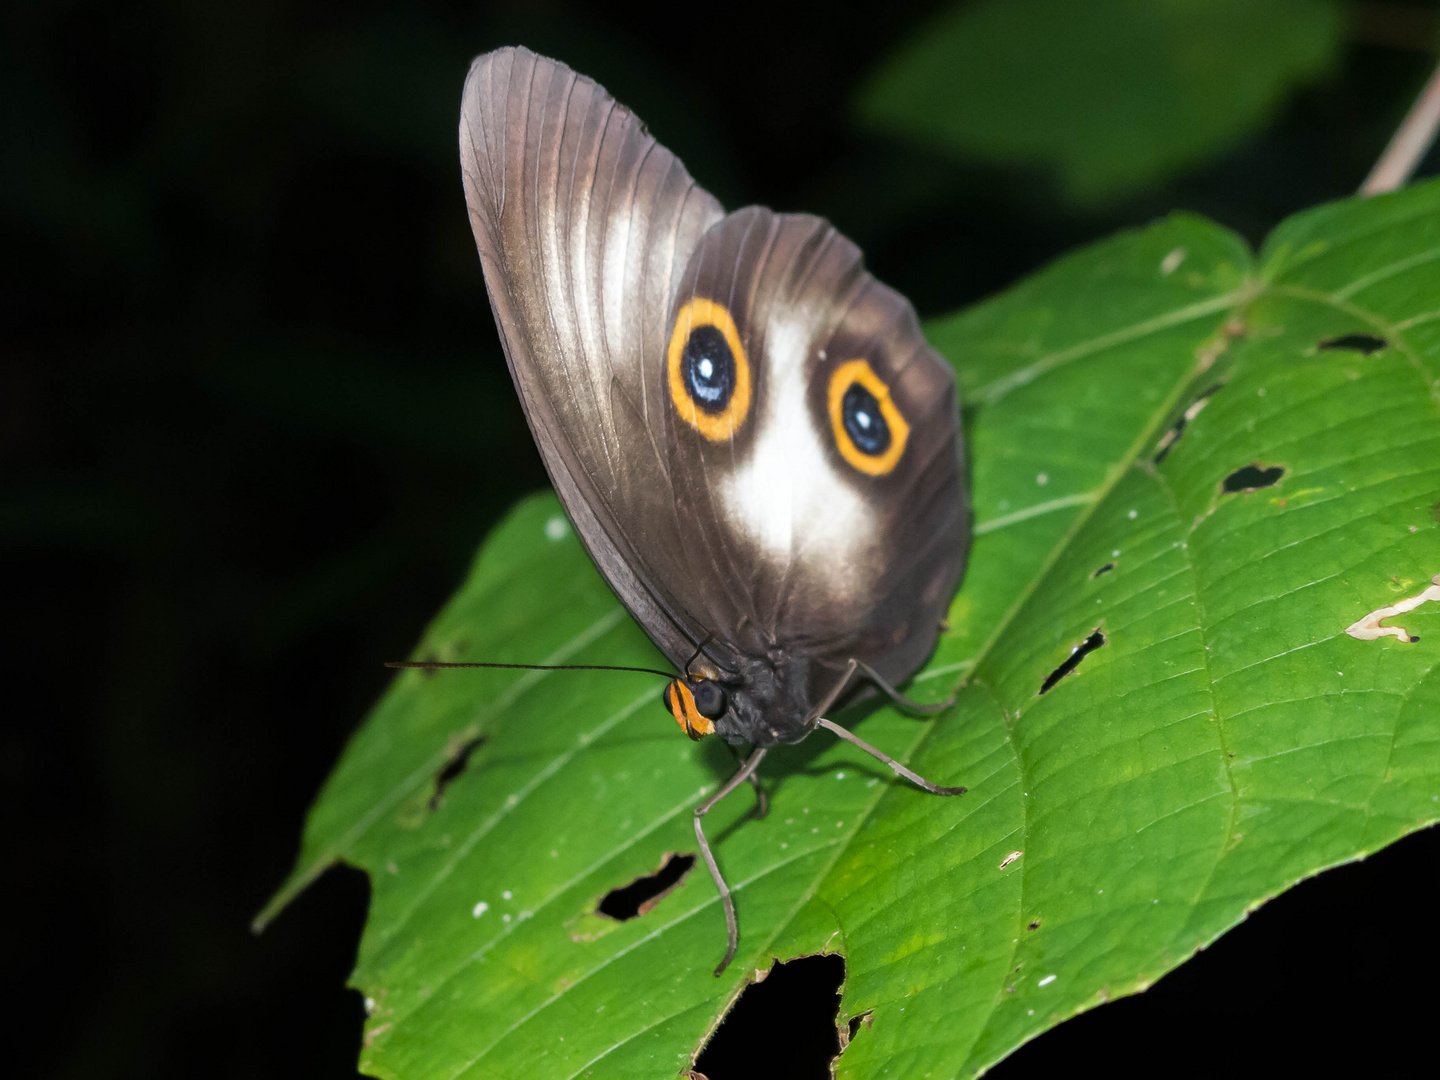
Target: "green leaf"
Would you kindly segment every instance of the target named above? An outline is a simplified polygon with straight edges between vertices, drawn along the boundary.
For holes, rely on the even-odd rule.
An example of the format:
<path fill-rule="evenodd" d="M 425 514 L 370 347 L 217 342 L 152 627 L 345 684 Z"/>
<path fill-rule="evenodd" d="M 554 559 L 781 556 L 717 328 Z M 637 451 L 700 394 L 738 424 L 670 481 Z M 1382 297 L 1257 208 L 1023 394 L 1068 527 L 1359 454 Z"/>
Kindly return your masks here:
<path fill-rule="evenodd" d="M 886 59 L 861 90 L 856 112 L 863 127 L 885 135 L 897 135 L 959 157 L 1004 166 L 1040 166 L 1054 170 L 1067 197 L 1080 204 L 1096 203 L 1150 185 L 1229 150 L 1266 125 L 1294 89 L 1327 74 L 1337 63 L 1345 25 L 1343 6 L 1327 0 L 984 0 L 958 5 Z"/>
<path fill-rule="evenodd" d="M 353 981 L 372 1001 L 361 1068 L 382 1077 L 667 1076 L 683 1069 L 749 977 L 778 958 L 822 950 L 843 952 L 848 967 L 840 1020 L 872 1013 L 838 1063 L 840 1076 L 972 1076 L 1050 1026 L 1105 1000 L 1142 989 L 1296 880 L 1369 852 L 1440 817 L 1440 603 L 1425 603 L 1395 620 L 1420 641 L 1355 640 L 1344 629 L 1373 610 L 1419 594 L 1440 569 L 1440 309 L 1440 184 L 1322 208 L 1283 224 L 1256 259 L 1232 233 L 1186 215 L 1082 249 L 996 299 L 930 328 L 966 387 L 978 539 L 942 645 L 912 686 L 937 698 L 964 676 L 958 706 L 930 722 L 882 710 L 839 717 L 934 781 L 970 787 L 964 798 L 929 797 L 824 733 L 767 757 L 771 817 L 751 822 L 752 795 L 738 792 L 706 821 L 737 897 L 742 951 L 722 979 L 710 976 L 726 938 L 716 891 L 701 868 L 641 917 L 619 924 L 594 913 L 601 896 L 694 846 L 690 809 L 734 768 L 723 745 L 686 741 L 658 702 L 661 680 L 637 674 L 476 671 L 401 674 L 357 734 L 311 812 L 297 869 L 263 917 L 339 858 L 370 871 L 374 897 Z M 524 501 L 488 540 L 469 577 L 415 653 L 439 658 L 654 665 L 656 653 L 603 586 L 549 495 Z M 1270 486 L 1226 492 L 1225 479 L 1249 466 L 1276 475 Z M 1105 640 L 1041 695 L 1048 678 L 1098 629 Z M 468 765 L 437 794 L 437 776 L 469 746 Z"/>

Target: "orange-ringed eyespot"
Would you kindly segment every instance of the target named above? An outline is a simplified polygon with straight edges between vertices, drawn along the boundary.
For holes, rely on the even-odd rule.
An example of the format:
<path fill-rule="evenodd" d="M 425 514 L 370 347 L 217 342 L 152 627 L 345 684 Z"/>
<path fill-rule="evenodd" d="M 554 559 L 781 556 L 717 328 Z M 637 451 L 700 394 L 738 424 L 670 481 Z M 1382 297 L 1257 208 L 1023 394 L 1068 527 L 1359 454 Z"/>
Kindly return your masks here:
<path fill-rule="evenodd" d="M 838 365 L 831 376 L 828 391 L 829 416 L 836 445 L 847 462 L 860 471 L 873 476 L 883 475 L 893 470 L 903 454 L 910 428 L 892 399 L 889 388 L 864 359 L 854 359 Z"/>
<path fill-rule="evenodd" d="M 723 441 L 732 437 L 748 415 L 751 399 L 751 377 L 749 363 L 733 318 L 723 305 L 703 297 L 695 297 L 682 306 L 676 316 L 667 353 L 667 378 L 672 401 L 680 417 L 709 441 Z"/>

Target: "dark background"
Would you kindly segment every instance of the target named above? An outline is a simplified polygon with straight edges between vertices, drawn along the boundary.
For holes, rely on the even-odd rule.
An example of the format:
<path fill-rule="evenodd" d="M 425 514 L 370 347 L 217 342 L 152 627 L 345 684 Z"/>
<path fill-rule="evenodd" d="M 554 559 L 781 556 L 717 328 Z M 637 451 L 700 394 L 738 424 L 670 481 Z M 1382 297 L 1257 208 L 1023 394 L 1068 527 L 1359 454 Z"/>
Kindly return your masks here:
<path fill-rule="evenodd" d="M 246 925 L 290 867 L 307 804 L 386 677 L 379 661 L 403 655 L 454 586 L 484 532 L 517 497 L 546 483 L 499 352 L 459 185 L 455 133 L 461 83 L 471 55 L 513 41 L 564 59 L 630 104 L 724 202 L 824 213 L 865 247 L 870 267 L 932 315 L 981 299 L 1075 245 L 1178 207 L 1204 212 L 1256 241 L 1288 212 L 1354 191 L 1433 64 L 1433 6 L 1360 4 L 1339 71 L 1295 96 L 1257 137 L 1166 185 L 1087 212 L 1064 208 L 1042 176 L 949 163 L 853 130 L 846 103 L 869 68 L 940 6 L 930 0 L 888 0 L 861 12 L 832 4 L 740 3 L 719 8 L 597 8 L 573 0 L 480 4 L 94 2 L 6 4 L 0 36 L 0 232 L 5 257 L 0 285 L 0 644 L 10 701 L 0 740 L 10 911 L 0 955 L 11 1001 L 6 1072 L 60 1077 L 353 1076 L 362 1018 L 358 994 L 343 988 L 363 924 L 368 886 L 358 871 L 334 870 L 256 939 Z M 995 1074 L 1012 1078 L 1086 1065 L 1118 1074 L 1377 1070 L 1427 1047 L 1435 990 L 1409 991 L 1436 971 L 1436 837 L 1430 832 L 1289 893 L 1149 994 L 1092 1013 L 1024 1048 Z M 822 964 L 770 1008 L 822 1076 L 834 974 Z M 712 1080 L 768 1075 L 763 1016 L 732 1024 L 747 1057 L 708 1060 Z"/>

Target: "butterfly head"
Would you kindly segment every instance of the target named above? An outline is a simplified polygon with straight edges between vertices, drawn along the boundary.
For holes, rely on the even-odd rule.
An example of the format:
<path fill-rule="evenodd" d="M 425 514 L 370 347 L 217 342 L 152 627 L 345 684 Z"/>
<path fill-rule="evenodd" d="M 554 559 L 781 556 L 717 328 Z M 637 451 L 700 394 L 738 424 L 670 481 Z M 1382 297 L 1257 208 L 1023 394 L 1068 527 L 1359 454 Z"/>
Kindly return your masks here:
<path fill-rule="evenodd" d="M 665 704 L 683 731 L 694 741 L 715 731 L 714 721 L 723 716 L 729 707 L 728 696 L 724 688 L 715 680 L 697 676 L 688 676 L 673 680 L 666 688 L 664 695 Z"/>

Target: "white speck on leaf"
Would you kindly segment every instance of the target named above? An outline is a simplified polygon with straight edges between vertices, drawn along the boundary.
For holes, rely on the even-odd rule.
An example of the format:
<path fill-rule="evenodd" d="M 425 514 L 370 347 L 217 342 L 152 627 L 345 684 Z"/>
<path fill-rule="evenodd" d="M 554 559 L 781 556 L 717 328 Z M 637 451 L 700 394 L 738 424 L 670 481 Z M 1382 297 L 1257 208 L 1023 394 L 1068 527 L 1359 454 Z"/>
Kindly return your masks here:
<path fill-rule="evenodd" d="M 1130 520 L 1135 520 L 1138 516 L 1138 511 L 1134 509 L 1129 510 L 1127 515 Z"/>
<path fill-rule="evenodd" d="M 997 868 L 1002 870 L 1023 855 L 1023 851 L 1017 851 L 1010 852 L 1002 861 Z"/>
<path fill-rule="evenodd" d="M 1054 973 L 1039 980 L 1037 986 L 1042 987 L 1046 986 L 1055 981 L 1057 977 Z"/>
<path fill-rule="evenodd" d="M 509 913 L 505 913 L 502 917 L 503 921 L 507 923 L 511 922 L 512 917 Z"/>
<path fill-rule="evenodd" d="M 1036 477 L 1036 483 L 1040 486 L 1045 486 L 1050 481 L 1047 473 L 1041 472 Z"/>
<path fill-rule="evenodd" d="M 1181 265 L 1187 256 L 1187 250 L 1183 247 L 1176 247 L 1166 254 L 1160 264 L 1160 271 L 1162 275 L 1169 276 Z"/>
<path fill-rule="evenodd" d="M 512 899 L 512 893 L 509 889 L 502 892 L 502 899 L 508 900 Z"/>
<path fill-rule="evenodd" d="M 552 542 L 561 540 L 568 534 L 569 528 L 568 523 L 562 515 L 552 515 L 545 524 L 545 534 Z"/>
<path fill-rule="evenodd" d="M 472 911 L 472 917 L 479 919 L 489 908 L 488 902 L 480 901 L 473 906 Z"/>

